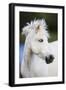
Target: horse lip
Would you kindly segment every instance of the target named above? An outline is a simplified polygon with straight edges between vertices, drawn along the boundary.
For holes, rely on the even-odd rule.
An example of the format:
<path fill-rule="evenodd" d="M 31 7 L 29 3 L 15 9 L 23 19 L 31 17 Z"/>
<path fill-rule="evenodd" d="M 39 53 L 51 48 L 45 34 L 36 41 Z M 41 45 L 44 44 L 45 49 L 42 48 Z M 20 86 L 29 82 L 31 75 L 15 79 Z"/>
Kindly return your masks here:
<path fill-rule="evenodd" d="M 49 64 L 53 62 L 54 61 L 49 62 L 51 61 L 46 61 L 46 64 Z"/>

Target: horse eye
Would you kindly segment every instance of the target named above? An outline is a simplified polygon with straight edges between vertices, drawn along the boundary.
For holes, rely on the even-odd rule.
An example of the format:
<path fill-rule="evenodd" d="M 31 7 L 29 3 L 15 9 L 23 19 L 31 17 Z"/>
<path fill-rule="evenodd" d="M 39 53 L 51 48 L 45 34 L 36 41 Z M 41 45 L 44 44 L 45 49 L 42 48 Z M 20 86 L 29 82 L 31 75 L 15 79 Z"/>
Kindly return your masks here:
<path fill-rule="evenodd" d="M 43 39 L 41 39 L 37 41 L 42 42 L 43 42 Z"/>

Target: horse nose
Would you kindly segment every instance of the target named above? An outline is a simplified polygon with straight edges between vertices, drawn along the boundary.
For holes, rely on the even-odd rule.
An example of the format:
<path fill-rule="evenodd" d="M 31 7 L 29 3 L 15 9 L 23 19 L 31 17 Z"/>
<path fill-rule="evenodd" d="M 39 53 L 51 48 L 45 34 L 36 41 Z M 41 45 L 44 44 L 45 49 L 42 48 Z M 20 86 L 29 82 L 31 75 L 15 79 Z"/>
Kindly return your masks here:
<path fill-rule="evenodd" d="M 49 64 L 53 62 L 54 58 L 54 56 L 52 55 L 48 55 L 50 56 L 46 56 L 45 59 L 46 63 Z"/>

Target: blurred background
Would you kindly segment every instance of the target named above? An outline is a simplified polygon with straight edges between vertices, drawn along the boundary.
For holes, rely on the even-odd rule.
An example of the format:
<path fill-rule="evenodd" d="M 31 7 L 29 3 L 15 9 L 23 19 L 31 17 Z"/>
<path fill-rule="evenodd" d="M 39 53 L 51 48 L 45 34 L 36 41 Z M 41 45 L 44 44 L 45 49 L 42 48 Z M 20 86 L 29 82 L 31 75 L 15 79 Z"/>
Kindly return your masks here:
<path fill-rule="evenodd" d="M 20 67 L 21 65 L 23 55 L 24 45 L 25 41 L 25 37 L 26 36 L 22 35 L 22 28 L 28 24 L 25 23 L 29 22 L 30 24 L 31 20 L 38 19 L 45 19 L 48 26 L 48 31 L 50 35 L 49 40 L 48 38 L 48 42 L 50 42 L 58 40 L 58 20 L 57 22 L 58 18 L 58 15 L 54 13 L 43 13 L 29 12 L 20 12 L 19 15 L 20 13 L 19 18 L 20 32 L 19 38 L 20 36 L 20 43 L 19 41 L 20 45 L 20 51 L 19 49 L 20 55 L 19 53 L 20 57 Z M 20 76 L 21 78 L 21 73 Z"/>

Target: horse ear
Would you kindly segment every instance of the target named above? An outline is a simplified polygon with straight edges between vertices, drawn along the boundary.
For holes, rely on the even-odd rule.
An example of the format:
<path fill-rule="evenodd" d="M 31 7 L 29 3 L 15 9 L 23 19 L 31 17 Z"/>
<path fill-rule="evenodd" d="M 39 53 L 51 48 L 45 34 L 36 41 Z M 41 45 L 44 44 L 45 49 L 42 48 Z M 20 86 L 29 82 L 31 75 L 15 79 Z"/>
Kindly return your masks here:
<path fill-rule="evenodd" d="M 39 24 L 36 28 L 36 32 L 38 32 L 40 30 L 40 26 Z"/>
<path fill-rule="evenodd" d="M 22 34 L 26 36 L 28 35 L 31 30 L 29 26 L 26 26 L 22 28 Z"/>

